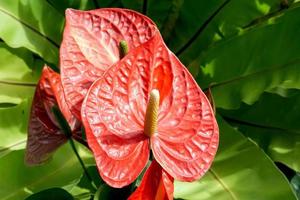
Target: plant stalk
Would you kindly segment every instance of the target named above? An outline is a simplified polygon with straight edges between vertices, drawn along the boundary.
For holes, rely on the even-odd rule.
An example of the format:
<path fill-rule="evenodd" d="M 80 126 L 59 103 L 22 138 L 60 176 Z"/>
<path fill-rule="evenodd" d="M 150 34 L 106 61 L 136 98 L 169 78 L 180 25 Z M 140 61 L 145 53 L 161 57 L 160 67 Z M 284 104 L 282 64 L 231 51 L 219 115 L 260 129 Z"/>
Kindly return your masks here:
<path fill-rule="evenodd" d="M 56 118 L 61 128 L 68 139 L 70 145 L 78 160 L 84 172 L 88 179 L 91 183 L 93 187 L 97 190 L 97 188 L 86 168 L 84 163 L 79 154 L 77 150 L 74 142 L 72 138 L 72 131 L 68 123 L 61 112 L 58 107 L 54 106 L 53 108 L 52 106 L 52 111 Z"/>

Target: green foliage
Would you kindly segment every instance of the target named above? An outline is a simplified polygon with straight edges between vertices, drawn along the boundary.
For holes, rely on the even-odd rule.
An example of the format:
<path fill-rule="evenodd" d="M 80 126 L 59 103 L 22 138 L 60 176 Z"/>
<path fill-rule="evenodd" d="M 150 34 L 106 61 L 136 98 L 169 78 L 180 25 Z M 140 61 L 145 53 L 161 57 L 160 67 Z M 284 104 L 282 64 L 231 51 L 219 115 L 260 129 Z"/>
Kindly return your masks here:
<path fill-rule="evenodd" d="M 40 67 L 38 67 L 39 63 L 33 59 L 32 53 L 31 53 L 25 49 L 20 48 L 18 49 L 13 49 L 9 47 L 4 43 L 0 41 L 0 64 L 1 68 L 0 73 L 0 103 L 11 103 L 18 104 L 23 100 L 32 96 L 32 94 L 35 88 L 36 83 L 39 77 L 40 71 Z M 35 65 L 37 68 L 36 70 Z"/>
<path fill-rule="evenodd" d="M 175 197 L 178 198 L 193 200 L 224 199 L 240 199 L 244 200 L 251 199 L 268 199 L 272 200 L 289 199 L 296 199 L 291 189 L 287 180 L 282 173 L 280 173 L 272 161 L 256 144 L 249 140 L 239 132 L 234 129 L 229 125 L 220 117 L 218 117 L 218 122 L 220 130 L 220 142 L 218 152 L 213 164 L 213 165 L 203 178 L 198 181 L 190 183 L 176 182 L 175 187 Z"/>
<path fill-rule="evenodd" d="M 190 183 L 175 182 L 175 197 L 179 199 L 267 199 L 297 199 L 285 175 L 275 166 L 274 161 L 282 163 L 296 171 L 300 172 L 300 126 L 298 122 L 300 110 L 299 104 L 300 96 L 300 1 L 288 0 L 288 6 L 282 6 L 281 0 L 164 0 L 160 1 L 152 0 L 46 0 L 0 0 L 0 175 L 0 197 L 5 200 L 16 199 L 45 199 L 51 195 L 61 199 L 103 199 L 116 195 L 127 196 L 133 187 L 125 188 L 123 193 L 104 184 L 100 178 L 95 166 L 92 165 L 87 169 L 93 180 L 93 185 L 84 173 L 68 143 L 55 153 L 52 161 L 42 166 L 31 168 L 24 165 L 23 159 L 31 101 L 43 64 L 48 63 L 57 68 L 59 50 L 64 22 L 64 10 L 69 7 L 83 10 L 104 7 L 121 7 L 130 8 L 145 13 L 156 22 L 167 44 L 194 75 L 202 89 L 211 88 L 217 109 L 220 129 L 220 145 L 217 156 L 212 167 L 203 178 L 196 182 Z M 94 164 L 91 153 L 79 147 L 81 156 L 86 164 Z M 293 188 L 299 193 L 300 183 L 298 173 L 292 180 Z"/>
<path fill-rule="evenodd" d="M 124 187 L 120 189 L 114 188 L 111 187 L 106 184 L 102 184 L 98 189 L 94 196 L 93 200 L 103 200 L 120 199 L 127 199 L 132 191 L 132 184 L 128 186 Z"/>
<path fill-rule="evenodd" d="M 2 109 L 0 106 L 0 142 L 0 158 L 5 155 L 9 153 L 13 150 L 21 149 L 25 147 L 27 136 L 27 125 L 30 106 L 31 102 L 27 100 L 25 100 L 18 105 L 12 104 L 4 104 Z"/>
<path fill-rule="evenodd" d="M 93 180 L 92 180 L 96 187 L 99 188 L 104 182 L 101 178 L 99 174 L 96 166 L 94 165 L 87 167 L 88 174 L 92 177 Z M 84 172 L 78 184 L 77 183 L 77 187 L 88 189 L 90 191 L 96 192 L 94 187 L 91 183 L 91 182 L 85 173 Z"/>
<path fill-rule="evenodd" d="M 300 159 L 299 161 L 300 153 L 300 126 L 299 122 L 300 116 L 300 94 L 298 90 L 293 90 L 293 95 L 291 91 L 288 97 L 283 97 L 276 94 L 268 93 L 264 93 L 258 102 L 257 102 L 251 106 L 243 104 L 239 110 L 222 111 L 222 115 L 232 124 L 240 129 L 244 134 L 252 139 L 259 144 L 270 157 L 275 161 L 281 162 L 285 164 L 296 171 L 300 171 Z"/>
<path fill-rule="evenodd" d="M 210 84 L 215 100 L 216 106 L 228 109 L 238 108 L 242 100 L 245 103 L 251 104 L 257 100 L 261 94 L 265 91 L 281 85 L 287 88 L 299 88 L 299 78 L 298 67 L 300 63 L 300 45 L 296 42 L 300 33 L 299 22 L 300 24 L 300 7 L 291 8 L 278 16 L 271 18 L 265 23 L 255 28 L 246 29 L 239 35 L 219 43 L 206 52 L 202 58 L 202 65 L 201 72 L 198 76 L 199 84 L 206 89 Z"/>
<path fill-rule="evenodd" d="M 36 167 L 29 167 L 25 165 L 24 160 L 24 150 L 11 151 L 10 153 L 5 155 L 0 158 L 0 172 L 1 176 L 0 187 L 1 188 L 0 193 L 1 199 L 9 200 L 22 199 L 27 196 L 34 193 L 47 188 L 56 187 L 63 187 L 68 190 L 75 186 L 79 180 L 82 172 L 82 168 L 78 163 L 78 161 L 76 157 L 73 153 L 69 145 L 66 144 L 61 148 L 57 151 L 50 162 L 44 165 Z M 85 153 L 81 153 L 83 158 L 88 161 L 89 156 Z"/>
<path fill-rule="evenodd" d="M 53 188 L 45 190 L 44 190 L 34 194 L 24 200 L 51 200 L 55 199 L 64 200 L 72 200 L 74 199 L 72 195 L 65 190 L 64 190 L 60 188 Z"/>
<path fill-rule="evenodd" d="M 300 174 L 296 174 L 291 181 L 292 185 L 294 188 L 296 192 L 298 199 L 300 198 Z"/>
<path fill-rule="evenodd" d="M 58 58 L 58 50 L 61 38 L 61 33 L 63 28 L 64 18 L 58 11 L 45 1 L 28 0 L 16 1 L 4 0 L 0 2 L 0 19 L 1 17 L 0 26 L 0 38 L 13 48 L 24 47 L 44 58 L 45 61 L 57 64 Z"/>

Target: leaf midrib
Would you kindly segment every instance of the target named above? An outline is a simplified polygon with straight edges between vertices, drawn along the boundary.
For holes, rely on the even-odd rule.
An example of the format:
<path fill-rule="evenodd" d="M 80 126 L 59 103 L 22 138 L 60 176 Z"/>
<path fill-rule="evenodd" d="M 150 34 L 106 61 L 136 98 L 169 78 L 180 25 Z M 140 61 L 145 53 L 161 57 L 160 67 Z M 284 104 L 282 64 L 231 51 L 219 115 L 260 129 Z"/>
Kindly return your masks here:
<path fill-rule="evenodd" d="M 5 10 L 1 7 L 0 8 L 0 12 L 5 13 L 3 14 L 7 15 L 12 18 L 19 22 L 23 25 L 31 30 L 42 37 L 46 40 L 52 44 L 56 47 L 59 48 L 59 44 L 58 44 L 53 40 L 51 39 L 41 32 L 34 27 L 33 27 L 29 24 L 28 24 L 20 19 L 16 16 L 13 15 Z"/>
<path fill-rule="evenodd" d="M 226 192 L 230 195 L 231 199 L 235 200 L 239 200 L 238 199 L 236 196 L 233 192 L 233 191 L 230 190 L 230 186 L 229 188 L 221 179 L 213 169 L 214 168 L 210 168 L 208 172 L 214 177 L 214 180 L 215 178 L 217 182 L 223 187 Z"/>
<path fill-rule="evenodd" d="M 260 74 L 270 72 L 274 70 L 282 70 L 286 68 L 294 65 L 299 63 L 300 65 L 300 58 L 297 58 L 293 60 L 284 64 L 278 66 L 270 67 L 266 69 L 259 70 L 252 73 L 247 74 L 243 76 L 239 76 L 234 78 L 223 81 L 213 84 L 212 84 L 208 87 L 202 89 L 204 90 L 208 90 L 209 87 L 210 89 L 226 85 L 227 84 L 233 83 L 233 82 L 249 78 L 250 77 Z"/>
<path fill-rule="evenodd" d="M 299 134 L 300 136 L 300 130 L 297 130 L 284 128 L 273 126 L 261 124 L 256 123 L 247 121 L 241 120 L 226 116 L 222 116 L 226 121 L 231 122 L 237 124 L 239 124 L 252 127 L 263 129 L 267 129 L 271 130 L 278 131 L 285 133 L 290 133 Z"/>
<path fill-rule="evenodd" d="M 9 150 L 14 147 L 18 146 L 26 142 L 27 140 L 28 139 L 24 139 L 16 141 L 15 142 L 15 143 L 8 145 L 10 146 L 5 146 L 2 148 L 0 148 L 0 153 L 2 153 Z"/>
<path fill-rule="evenodd" d="M 220 13 L 231 0 L 226 0 L 210 15 L 212 16 L 209 16 L 199 28 L 189 40 L 180 48 L 179 49 L 175 54 L 177 56 L 179 56 L 189 48 L 194 42 L 202 33 L 219 13 Z"/>
<path fill-rule="evenodd" d="M 11 85 L 17 86 L 30 87 L 35 87 L 38 85 L 35 83 L 26 83 L 16 82 L 6 81 L 0 80 L 0 84 Z"/>

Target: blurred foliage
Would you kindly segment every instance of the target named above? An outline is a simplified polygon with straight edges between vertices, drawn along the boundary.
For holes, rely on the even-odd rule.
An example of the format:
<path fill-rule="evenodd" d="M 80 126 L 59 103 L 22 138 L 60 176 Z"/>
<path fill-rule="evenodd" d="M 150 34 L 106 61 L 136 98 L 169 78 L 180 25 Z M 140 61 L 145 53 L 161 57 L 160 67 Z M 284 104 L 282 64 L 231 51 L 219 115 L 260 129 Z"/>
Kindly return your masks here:
<path fill-rule="evenodd" d="M 203 178 L 196 182 L 190 183 L 175 182 L 175 198 L 197 200 L 206 199 L 296 199 L 300 187 L 299 174 L 295 174 L 290 183 L 284 175 L 284 168 L 279 168 L 273 163 L 276 161 L 288 167 L 295 172 L 300 171 L 300 128 L 298 122 L 300 110 L 298 102 L 300 97 L 300 4 L 298 0 L 165 0 L 159 1 L 149 0 L 23 0 L 0 0 L 0 175 L 0 199 L 23 199 L 31 195 L 31 199 L 43 198 L 54 192 L 55 195 L 73 195 L 74 199 L 90 199 L 103 194 L 103 198 L 114 190 L 104 185 L 97 173 L 95 166 L 88 167 L 98 191 L 88 181 L 69 146 L 65 146 L 57 151 L 52 161 L 42 166 L 31 168 L 24 165 L 23 160 L 28 117 L 32 96 L 43 64 L 47 63 L 55 68 L 58 64 L 58 55 L 64 23 L 64 10 L 70 7 L 83 10 L 105 7 L 117 7 L 133 9 L 148 15 L 158 26 L 168 46 L 190 70 L 203 90 L 210 88 L 216 105 L 220 130 L 220 147 L 212 167 Z M 79 146 L 81 156 L 86 164 L 93 164 L 92 154 Z"/>

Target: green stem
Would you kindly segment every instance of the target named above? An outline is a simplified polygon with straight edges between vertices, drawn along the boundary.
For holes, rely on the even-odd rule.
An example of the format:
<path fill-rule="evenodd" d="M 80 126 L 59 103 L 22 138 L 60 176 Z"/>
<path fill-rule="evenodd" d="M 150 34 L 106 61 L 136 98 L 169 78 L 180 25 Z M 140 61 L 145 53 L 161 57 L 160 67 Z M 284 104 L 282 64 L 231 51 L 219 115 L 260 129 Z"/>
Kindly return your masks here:
<path fill-rule="evenodd" d="M 74 142 L 72 138 L 69 138 L 69 142 L 71 146 L 72 150 L 73 150 L 80 164 L 81 165 L 84 172 L 88 179 L 91 183 L 91 184 L 97 191 L 97 188 L 92 178 L 88 172 L 86 167 L 77 150 Z"/>
<path fill-rule="evenodd" d="M 67 137 L 72 149 L 76 156 L 85 174 L 91 183 L 93 187 L 97 190 L 97 188 L 86 168 L 84 163 L 79 154 L 77 150 L 74 142 L 72 138 L 72 131 L 68 123 L 61 112 L 58 107 L 54 106 L 52 107 L 52 111 L 56 118 L 60 126 L 63 131 L 63 132 L 66 136 Z"/>

